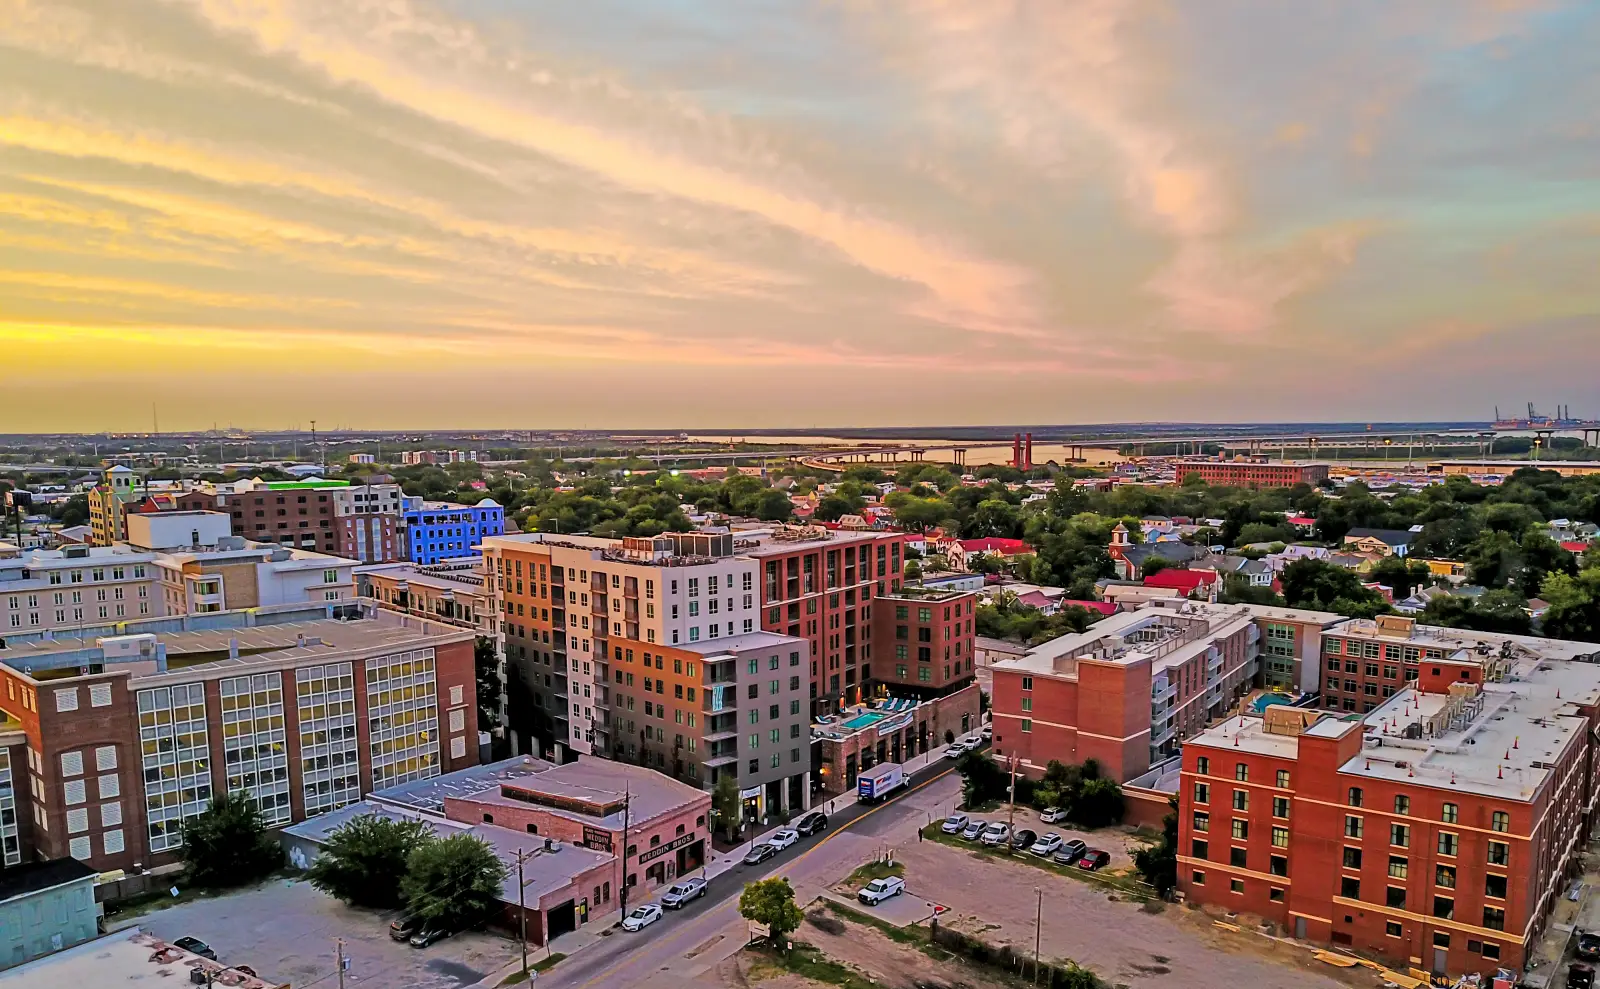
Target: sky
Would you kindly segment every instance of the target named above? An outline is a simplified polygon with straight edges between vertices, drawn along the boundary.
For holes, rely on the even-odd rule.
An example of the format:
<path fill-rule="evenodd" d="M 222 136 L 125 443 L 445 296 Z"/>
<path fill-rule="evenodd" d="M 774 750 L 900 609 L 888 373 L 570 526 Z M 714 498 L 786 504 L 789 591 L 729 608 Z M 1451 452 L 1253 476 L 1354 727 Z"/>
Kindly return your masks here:
<path fill-rule="evenodd" d="M 1483 419 L 1533 403 L 1600 418 L 1600 4 L 1582 0 L 474 0 L 0 0 L 0 432 L 209 427 L 504 428 L 712 428 L 1154 421 Z"/>

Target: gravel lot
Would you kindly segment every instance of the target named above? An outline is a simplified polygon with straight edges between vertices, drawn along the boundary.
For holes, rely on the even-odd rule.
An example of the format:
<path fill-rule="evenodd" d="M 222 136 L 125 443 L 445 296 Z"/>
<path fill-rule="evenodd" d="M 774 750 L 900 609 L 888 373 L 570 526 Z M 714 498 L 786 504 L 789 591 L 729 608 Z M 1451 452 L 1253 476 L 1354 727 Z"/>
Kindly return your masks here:
<path fill-rule="evenodd" d="M 325 986 L 336 986 L 334 937 L 345 938 L 345 955 L 351 959 L 346 986 L 401 987 L 420 989 L 453 989 L 473 983 L 516 958 L 520 951 L 517 943 L 492 934 L 465 933 L 420 950 L 389 938 L 389 916 L 348 908 L 305 883 L 278 881 L 232 894 L 185 903 L 138 917 L 131 923 L 167 940 L 190 934 L 210 944 L 225 964 L 247 964 L 269 980 L 291 983 L 297 989 L 327 976 Z"/>
<path fill-rule="evenodd" d="M 930 842 L 903 845 L 898 856 L 905 864 L 908 887 L 953 909 L 941 922 L 981 935 L 990 942 L 1033 945 L 1037 887 L 1044 891 L 1041 945 L 1044 957 L 1073 960 L 1096 971 L 1109 982 L 1138 988 L 1181 984 L 1190 989 L 1346 989 L 1346 985 L 1317 969 L 1289 963 L 1297 955 L 1287 955 L 1282 963 L 1237 947 L 1242 942 L 1211 933 L 1211 929 L 1180 915 L 1186 908 L 1168 905 L 1162 914 L 1147 914 L 1135 903 L 1109 901 L 1106 893 L 1081 881 L 1053 875 L 1024 863 L 1012 863 Z"/>

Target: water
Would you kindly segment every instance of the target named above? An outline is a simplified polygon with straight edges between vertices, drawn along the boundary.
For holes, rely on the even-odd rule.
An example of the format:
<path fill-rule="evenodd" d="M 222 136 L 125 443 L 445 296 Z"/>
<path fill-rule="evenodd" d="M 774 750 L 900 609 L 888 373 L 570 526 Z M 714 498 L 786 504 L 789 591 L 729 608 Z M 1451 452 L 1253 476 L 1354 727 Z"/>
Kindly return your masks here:
<path fill-rule="evenodd" d="M 731 443 L 772 445 L 779 448 L 838 446 L 850 447 L 883 445 L 888 446 L 920 446 L 929 450 L 929 458 L 936 460 L 948 456 L 951 447 L 965 448 L 967 466 L 1004 465 L 1011 463 L 1013 447 L 1009 444 L 985 444 L 967 440 L 908 438 L 899 437 L 867 438 L 828 436 L 762 436 L 746 437 L 700 434 L 687 437 L 691 442 L 727 445 Z M 1059 444 L 1036 443 L 1033 448 L 1033 463 L 1040 464 L 1053 460 L 1059 464 L 1068 463 L 1072 448 Z M 1089 466 L 1104 466 L 1128 460 L 1114 449 L 1090 447 L 1080 447 L 1079 452 Z"/>

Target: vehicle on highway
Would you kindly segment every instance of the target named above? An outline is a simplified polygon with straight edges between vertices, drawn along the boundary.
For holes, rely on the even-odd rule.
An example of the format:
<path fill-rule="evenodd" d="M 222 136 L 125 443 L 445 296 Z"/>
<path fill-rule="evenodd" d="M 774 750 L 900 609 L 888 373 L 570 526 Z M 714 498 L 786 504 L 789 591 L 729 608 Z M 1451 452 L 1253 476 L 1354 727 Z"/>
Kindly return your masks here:
<path fill-rule="evenodd" d="M 420 918 L 413 916 L 403 916 L 391 922 L 389 932 L 392 940 L 401 941 L 407 941 L 421 930 L 422 922 Z"/>
<path fill-rule="evenodd" d="M 174 946 L 199 956 L 215 961 L 218 959 L 214 950 L 206 943 L 192 936 L 182 936 L 173 942 Z"/>
<path fill-rule="evenodd" d="M 796 822 L 795 828 L 802 836 L 809 836 L 820 832 L 826 828 L 828 819 L 826 815 L 820 811 L 814 811 L 806 814 Z"/>
<path fill-rule="evenodd" d="M 636 908 L 625 917 L 621 924 L 623 930 L 632 932 L 638 931 L 662 918 L 663 912 L 661 906 L 656 904 L 645 904 Z"/>
<path fill-rule="evenodd" d="M 425 927 L 409 939 L 410 945 L 415 948 L 425 948 L 450 936 L 451 932 L 443 928 L 429 928 Z"/>
<path fill-rule="evenodd" d="M 960 836 L 966 840 L 977 840 L 988 825 L 988 822 L 978 819 L 972 819 L 962 830 Z"/>
<path fill-rule="evenodd" d="M 959 743 L 953 743 L 943 750 L 943 758 L 953 760 L 958 759 L 966 753 L 967 749 Z"/>
<path fill-rule="evenodd" d="M 1001 822 L 988 823 L 981 833 L 979 839 L 982 844 L 994 846 L 1009 841 L 1012 829 L 1006 824 Z"/>
<path fill-rule="evenodd" d="M 1581 930 L 1577 930 L 1576 946 L 1575 951 L 1577 957 L 1585 961 L 1600 961 L 1600 932 Z"/>
<path fill-rule="evenodd" d="M 798 841 L 800 836 L 797 830 L 786 828 L 774 832 L 768 836 L 767 843 L 777 850 L 787 849 Z"/>
<path fill-rule="evenodd" d="M 1078 839 L 1072 839 L 1064 842 L 1052 856 L 1052 861 L 1058 864 L 1071 865 L 1078 861 L 1087 849 L 1086 843 Z"/>
<path fill-rule="evenodd" d="M 1077 862 L 1078 867 L 1087 871 L 1096 871 L 1110 862 L 1110 855 L 1106 851 L 1094 848 L 1087 848 Z"/>
<path fill-rule="evenodd" d="M 945 819 L 941 827 L 942 832 L 948 834 L 960 834 L 968 827 L 970 820 L 968 815 L 961 813 L 953 813 Z"/>
<path fill-rule="evenodd" d="M 743 863 L 747 865 L 754 865 L 759 864 L 769 858 L 773 857 L 778 853 L 779 849 L 768 843 L 755 844 L 743 859 Z"/>
<path fill-rule="evenodd" d="M 1062 847 L 1064 840 L 1058 833 L 1050 832 L 1038 838 L 1029 849 L 1031 853 L 1040 856 L 1048 856 L 1054 854 Z"/>
<path fill-rule="evenodd" d="M 903 879 L 893 876 L 873 880 L 857 892 L 857 897 L 861 902 L 871 905 L 875 905 L 904 892 L 905 884 Z"/>
<path fill-rule="evenodd" d="M 1037 839 L 1037 832 L 1025 828 L 1014 831 L 1010 840 L 1014 849 L 1023 850 L 1031 848 Z"/>
<path fill-rule="evenodd" d="M 1044 823 L 1048 824 L 1057 823 L 1065 820 L 1066 814 L 1062 809 L 1054 807 L 1048 807 L 1040 814 L 1040 820 Z"/>
<path fill-rule="evenodd" d="M 660 903 L 664 908 L 675 909 L 680 908 L 692 900 L 705 895 L 707 884 L 705 880 L 698 877 L 692 877 L 674 884 L 662 895 Z"/>

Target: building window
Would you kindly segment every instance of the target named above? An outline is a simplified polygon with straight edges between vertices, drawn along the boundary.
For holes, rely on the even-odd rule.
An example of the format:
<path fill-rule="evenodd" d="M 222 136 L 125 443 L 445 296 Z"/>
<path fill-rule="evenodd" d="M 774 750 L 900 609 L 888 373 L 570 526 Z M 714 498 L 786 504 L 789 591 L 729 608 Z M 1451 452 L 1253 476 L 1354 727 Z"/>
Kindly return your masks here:
<path fill-rule="evenodd" d="M 1391 833 L 1390 844 L 1396 847 L 1409 847 L 1409 826 L 1398 824 L 1391 824 L 1390 829 Z"/>
<path fill-rule="evenodd" d="M 1020 730 L 1025 733 L 1031 733 L 1032 722 L 1031 719 L 1022 719 L 1020 723 Z M 926 673 L 926 669 L 918 672 L 921 673 Z M 919 678 L 922 679 L 927 679 L 925 675 Z"/>
<path fill-rule="evenodd" d="M 1276 771 L 1276 785 L 1280 788 L 1288 788 L 1290 785 L 1290 771 L 1286 769 L 1280 769 Z"/>
<path fill-rule="evenodd" d="M 1509 844 L 1502 842 L 1488 841 L 1487 860 L 1490 865 L 1507 866 L 1509 862 Z"/>
<path fill-rule="evenodd" d="M 291 820 L 287 755 L 281 673 L 274 672 L 220 680 L 219 688 L 227 787 L 230 792 L 244 791 L 252 798 L 269 826 L 284 824 Z"/>
<path fill-rule="evenodd" d="M 1191 843 L 1191 849 L 1192 857 L 1198 859 L 1208 859 L 1208 841 L 1194 839 Z"/>
<path fill-rule="evenodd" d="M 1230 849 L 1230 865 L 1239 868 L 1248 868 L 1247 849 L 1234 847 Z"/>
<path fill-rule="evenodd" d="M 1248 838 L 1248 822 L 1240 819 L 1232 819 L 1232 838 L 1240 840 L 1244 840 Z"/>
<path fill-rule="evenodd" d="M 1230 892 L 1237 894 L 1244 894 L 1244 884 L 1243 880 L 1233 879 L 1230 882 Z"/>
<path fill-rule="evenodd" d="M 1209 814 L 1202 812 L 1194 812 L 1192 820 L 1192 830 L 1199 832 L 1205 832 L 1209 831 Z"/>
<path fill-rule="evenodd" d="M 1288 798 L 1282 797 L 1274 797 L 1272 801 L 1272 817 L 1286 820 L 1289 816 L 1289 802 Z"/>
<path fill-rule="evenodd" d="M 1408 859 L 1397 856 L 1390 856 L 1388 862 L 1388 873 L 1391 878 L 1404 879 L 1408 877 Z"/>
<path fill-rule="evenodd" d="M 1433 900 L 1433 906 L 1432 915 L 1437 918 L 1446 919 L 1453 919 L 1454 907 L 1454 902 L 1453 898 L 1436 895 Z"/>
<path fill-rule="evenodd" d="M 1482 947 L 1482 955 L 1485 959 L 1496 960 L 1500 959 L 1500 946 L 1498 945 L 1485 942 Z"/>
<path fill-rule="evenodd" d="M 1362 858 L 1362 850 L 1356 847 L 1346 846 L 1343 849 L 1343 855 L 1342 862 L 1344 868 L 1353 869 L 1357 869 L 1361 868 Z"/>
<path fill-rule="evenodd" d="M 199 815 L 210 804 L 211 792 L 210 756 L 203 684 L 193 683 L 138 691 L 137 704 L 142 746 L 147 754 L 143 756 L 148 829 L 151 851 L 164 851 L 181 846 L 183 820 Z"/>
<path fill-rule="evenodd" d="M 1394 799 L 1394 813 L 1401 815 L 1405 815 L 1409 814 L 1410 798 L 1405 795 L 1397 795 Z"/>
<path fill-rule="evenodd" d="M 1285 898 L 1285 894 L 1283 889 L 1272 886 L 1269 890 L 1269 900 L 1273 902 L 1283 902 Z"/>
<path fill-rule="evenodd" d="M 1438 854 L 1453 856 L 1457 854 L 1458 842 L 1458 835 L 1446 832 L 1440 832 L 1438 836 L 1437 848 Z"/>
<path fill-rule="evenodd" d="M 1359 838 L 1363 836 L 1364 830 L 1363 818 L 1353 815 L 1347 815 L 1345 818 L 1345 830 L 1344 832 L 1347 837 Z"/>
<path fill-rule="evenodd" d="M 1437 865 L 1435 873 L 1435 886 L 1452 889 L 1456 887 L 1456 870 L 1454 866 Z"/>
<path fill-rule="evenodd" d="M 1202 756 L 1197 758 L 1196 767 L 1197 774 L 1204 775 L 1209 774 L 1209 757 Z"/>
<path fill-rule="evenodd" d="M 1499 832 L 1507 832 L 1509 829 L 1509 813 L 1502 811 L 1496 811 L 1492 813 L 1491 826 L 1492 830 Z"/>
<path fill-rule="evenodd" d="M 1441 820 L 1445 823 L 1457 823 L 1458 819 L 1458 804 L 1446 802 L 1442 805 Z"/>
<path fill-rule="evenodd" d="M 1273 875 L 1282 876 L 1288 876 L 1288 861 L 1285 856 L 1275 855 L 1269 856 L 1269 873 Z"/>
<path fill-rule="evenodd" d="M 1249 795 L 1248 791 L 1237 789 L 1233 791 L 1232 800 L 1233 809 L 1240 811 L 1247 811 L 1249 807 Z"/>
<path fill-rule="evenodd" d="M 1358 807 L 1362 806 L 1363 793 L 1361 788 L 1357 787 L 1352 787 L 1348 789 L 1347 798 L 1348 805 L 1354 807 Z"/>
<path fill-rule="evenodd" d="M 1209 788 L 1208 784 L 1202 783 L 1194 783 L 1194 802 L 1201 804 L 1208 804 L 1209 800 Z"/>
<path fill-rule="evenodd" d="M 1390 937 L 1399 938 L 1403 935 L 1402 925 L 1398 922 L 1392 921 L 1386 921 L 1386 935 Z"/>
<path fill-rule="evenodd" d="M 1236 764 L 1235 779 L 1238 781 L 1249 781 L 1249 766 L 1245 763 L 1241 762 Z"/>
<path fill-rule="evenodd" d="M 1352 877 L 1345 876 L 1341 877 L 1340 892 L 1341 897 L 1358 900 L 1360 897 L 1360 879 Z"/>
<path fill-rule="evenodd" d="M 1194 885 L 1201 886 L 1205 885 L 1205 873 L 1202 871 L 1192 871 L 1191 876 L 1191 883 Z"/>
<path fill-rule="evenodd" d="M 1393 908 L 1404 909 L 1406 904 L 1406 889 L 1403 887 L 1395 887 L 1391 886 L 1386 888 L 1386 906 Z"/>
<path fill-rule="evenodd" d="M 1287 848 L 1289 844 L 1289 829 L 1281 827 L 1273 827 L 1271 833 L 1271 843 L 1274 847 Z"/>
<path fill-rule="evenodd" d="M 1485 888 L 1486 896 L 1498 899 L 1505 899 L 1507 890 L 1507 877 L 1502 875 L 1486 874 Z"/>

